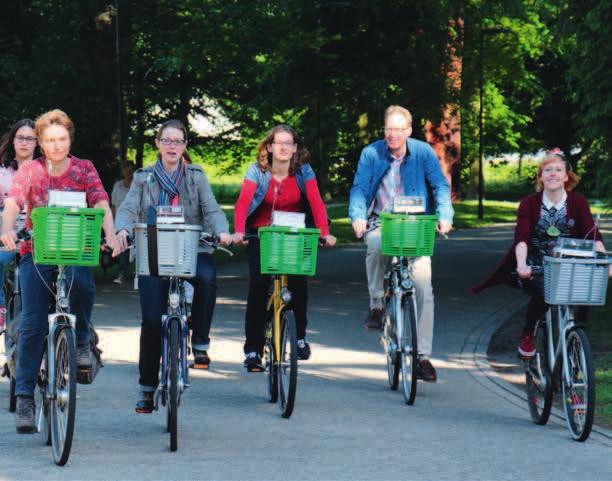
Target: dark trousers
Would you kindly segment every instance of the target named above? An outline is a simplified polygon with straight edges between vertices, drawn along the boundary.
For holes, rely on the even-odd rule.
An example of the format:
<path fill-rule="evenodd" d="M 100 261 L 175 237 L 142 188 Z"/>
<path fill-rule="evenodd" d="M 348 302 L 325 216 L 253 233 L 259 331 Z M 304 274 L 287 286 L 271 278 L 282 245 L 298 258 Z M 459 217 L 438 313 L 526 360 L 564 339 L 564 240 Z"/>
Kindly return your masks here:
<path fill-rule="evenodd" d="M 142 317 L 140 343 L 139 370 L 140 375 L 139 384 L 145 390 L 153 390 L 158 386 L 161 349 L 161 317 L 167 310 L 167 301 L 169 286 L 169 281 L 164 278 L 148 276 L 140 276 L 139 281 L 139 287 Z M 209 336 L 216 300 L 216 269 L 210 253 L 198 253 L 196 276 L 187 280 L 194 286 L 194 295 L 192 307 L 192 345 L 194 349 L 206 350 L 210 341 Z"/>
<path fill-rule="evenodd" d="M 20 284 L 22 292 L 22 311 L 19 329 L 17 352 L 16 395 L 33 396 L 36 381 L 42 357 L 44 338 L 48 330 L 48 323 L 49 303 L 52 298 L 47 286 L 51 286 L 51 279 L 55 266 L 41 265 L 34 265 L 31 253 L 21 257 L 20 266 Z M 71 313 L 76 316 L 76 340 L 79 345 L 87 345 L 90 341 L 90 326 L 95 294 L 95 287 L 92 268 L 88 267 L 66 267 L 66 283 L 70 291 L 69 301 Z"/>
<path fill-rule="evenodd" d="M 250 276 L 249 289 L 245 319 L 245 328 L 246 340 L 244 346 L 244 353 L 255 352 L 261 355 L 265 340 L 265 323 L 270 315 L 267 310 L 267 302 L 272 280 L 272 276 L 260 274 L 260 242 L 258 238 L 250 239 L 247 249 Z M 292 295 L 291 307 L 295 315 L 298 339 L 304 339 L 306 334 L 307 318 L 306 314 L 308 297 L 306 276 L 288 276 L 288 287 Z"/>
<path fill-rule="evenodd" d="M 531 279 L 521 280 L 521 288 L 531 297 L 527 307 L 526 323 L 523 332 L 533 333 L 536 324 L 538 320 L 543 318 L 549 306 L 544 299 L 544 280 L 543 276 L 535 276 Z M 588 306 L 577 306 L 574 310 L 574 317 L 577 322 L 583 324 L 587 322 L 588 318 Z"/>

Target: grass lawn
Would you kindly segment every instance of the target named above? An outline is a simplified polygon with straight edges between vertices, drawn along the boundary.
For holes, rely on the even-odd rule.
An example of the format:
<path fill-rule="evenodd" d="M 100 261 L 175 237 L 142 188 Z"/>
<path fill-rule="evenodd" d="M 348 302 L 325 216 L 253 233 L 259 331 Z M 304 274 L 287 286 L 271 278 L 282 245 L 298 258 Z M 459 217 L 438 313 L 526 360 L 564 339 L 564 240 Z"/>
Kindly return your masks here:
<path fill-rule="evenodd" d="M 595 366 L 596 386 L 596 411 L 595 415 L 597 423 L 612 428 L 612 330 L 609 323 L 612 319 L 612 289 L 608 289 L 607 306 L 593 308 L 590 317 L 587 332 L 592 347 Z"/>

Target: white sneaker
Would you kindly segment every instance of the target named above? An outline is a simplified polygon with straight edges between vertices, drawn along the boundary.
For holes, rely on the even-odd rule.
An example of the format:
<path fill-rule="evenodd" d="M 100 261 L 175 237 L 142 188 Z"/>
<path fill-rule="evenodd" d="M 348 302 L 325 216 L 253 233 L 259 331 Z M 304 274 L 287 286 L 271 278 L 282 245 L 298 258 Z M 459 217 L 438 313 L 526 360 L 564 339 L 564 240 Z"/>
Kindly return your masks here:
<path fill-rule="evenodd" d="M 113 283 L 120 285 L 123 283 L 124 279 L 124 276 L 121 272 L 113 281 Z"/>

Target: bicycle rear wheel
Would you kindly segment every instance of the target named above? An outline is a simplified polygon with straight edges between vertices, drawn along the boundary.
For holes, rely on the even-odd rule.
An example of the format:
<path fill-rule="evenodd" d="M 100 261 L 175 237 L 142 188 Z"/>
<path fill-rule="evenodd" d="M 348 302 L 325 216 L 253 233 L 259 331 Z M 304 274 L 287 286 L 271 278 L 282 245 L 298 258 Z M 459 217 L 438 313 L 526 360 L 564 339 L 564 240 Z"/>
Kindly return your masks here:
<path fill-rule="evenodd" d="M 12 335 L 15 331 L 16 326 L 12 324 L 17 321 L 17 317 L 21 311 L 21 296 L 19 293 L 15 294 L 12 291 L 10 295 L 5 294 L 9 300 L 7 304 L 7 316 L 6 329 L 4 333 L 5 349 L 5 353 L 13 352 L 11 355 L 12 359 L 7 359 L 7 364 L 13 366 L 13 370 L 6 366 L 10 376 L 9 407 L 9 412 L 15 412 L 16 408 L 16 401 L 15 390 L 16 386 L 15 371 L 16 346 L 14 344 L 15 340 L 11 338 Z"/>
<path fill-rule="evenodd" d="M 402 320 L 403 324 L 402 335 L 400 346 L 400 354 L 402 377 L 402 385 L 405 401 L 408 405 L 412 405 L 415 399 L 417 387 L 417 371 L 418 352 L 417 337 L 416 314 L 416 301 L 414 295 L 405 295 L 402 301 Z"/>
<path fill-rule="evenodd" d="M 284 310 L 281 315 L 280 358 L 277 363 L 278 385 L 278 389 L 280 400 L 281 417 L 288 418 L 291 416 L 294 406 L 297 382 L 297 371 L 298 367 L 297 356 L 297 337 L 294 313 L 290 310 Z"/>
<path fill-rule="evenodd" d="M 272 335 L 266 337 L 266 341 L 264 345 L 263 356 L 264 370 L 265 368 L 266 375 L 265 379 L 269 402 L 274 403 L 278 402 L 278 386 L 277 371 L 274 353 L 274 345 L 272 339 Z M 267 326 L 265 330 L 269 330 Z"/>
<path fill-rule="evenodd" d="M 179 319 L 171 319 L 169 325 L 169 329 L 170 333 L 168 351 L 169 374 L 168 385 L 167 416 L 167 425 L 170 436 L 170 451 L 176 451 L 178 446 L 178 423 L 177 421 L 179 390 L 178 386 L 179 380 L 180 339 L 180 323 Z"/>
<path fill-rule="evenodd" d="M 536 354 L 527 364 L 525 372 L 526 380 L 527 397 L 530 414 L 534 423 L 540 425 L 545 425 L 549 418 L 552 405 L 553 393 L 552 378 L 548 361 L 547 349 L 548 337 L 545 321 L 538 321 L 534 331 L 534 339 L 536 347 Z M 552 322 L 551 318 L 548 322 Z"/>
<path fill-rule="evenodd" d="M 384 315 L 383 323 L 383 331 L 381 335 L 381 342 L 385 351 L 388 379 L 389 385 L 391 390 L 397 390 L 399 383 L 399 377 L 401 360 L 397 348 L 397 341 L 394 328 L 395 322 L 395 301 L 393 297 L 387 304 Z"/>
<path fill-rule="evenodd" d="M 52 450 L 55 463 L 61 466 L 65 465 L 68 459 L 72 445 L 76 407 L 76 381 L 77 377 L 75 341 L 73 329 L 63 325 L 56 334 L 55 349 L 55 366 L 53 391 L 55 395 L 50 403 Z"/>
<path fill-rule="evenodd" d="M 562 377 L 562 388 L 563 404 L 568 428 L 574 440 L 582 442 L 589 437 L 593 423 L 595 403 L 595 380 L 589 340 L 584 329 L 578 327 L 573 329 L 567 334 L 566 343 L 566 349 L 564 362 L 568 362 L 569 379 L 566 379 L 564 370 Z"/>

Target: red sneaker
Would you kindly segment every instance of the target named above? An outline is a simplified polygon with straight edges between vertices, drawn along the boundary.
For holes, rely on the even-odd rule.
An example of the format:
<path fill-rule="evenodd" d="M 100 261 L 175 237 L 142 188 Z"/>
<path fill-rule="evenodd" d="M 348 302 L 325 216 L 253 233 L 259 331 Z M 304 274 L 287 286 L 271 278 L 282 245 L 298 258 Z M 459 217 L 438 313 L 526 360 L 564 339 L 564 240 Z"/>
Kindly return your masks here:
<path fill-rule="evenodd" d="M 533 357 L 536 353 L 536 347 L 534 341 L 533 335 L 530 333 L 523 333 L 521 336 L 520 342 L 518 346 L 518 351 L 520 356 L 527 358 Z"/>

